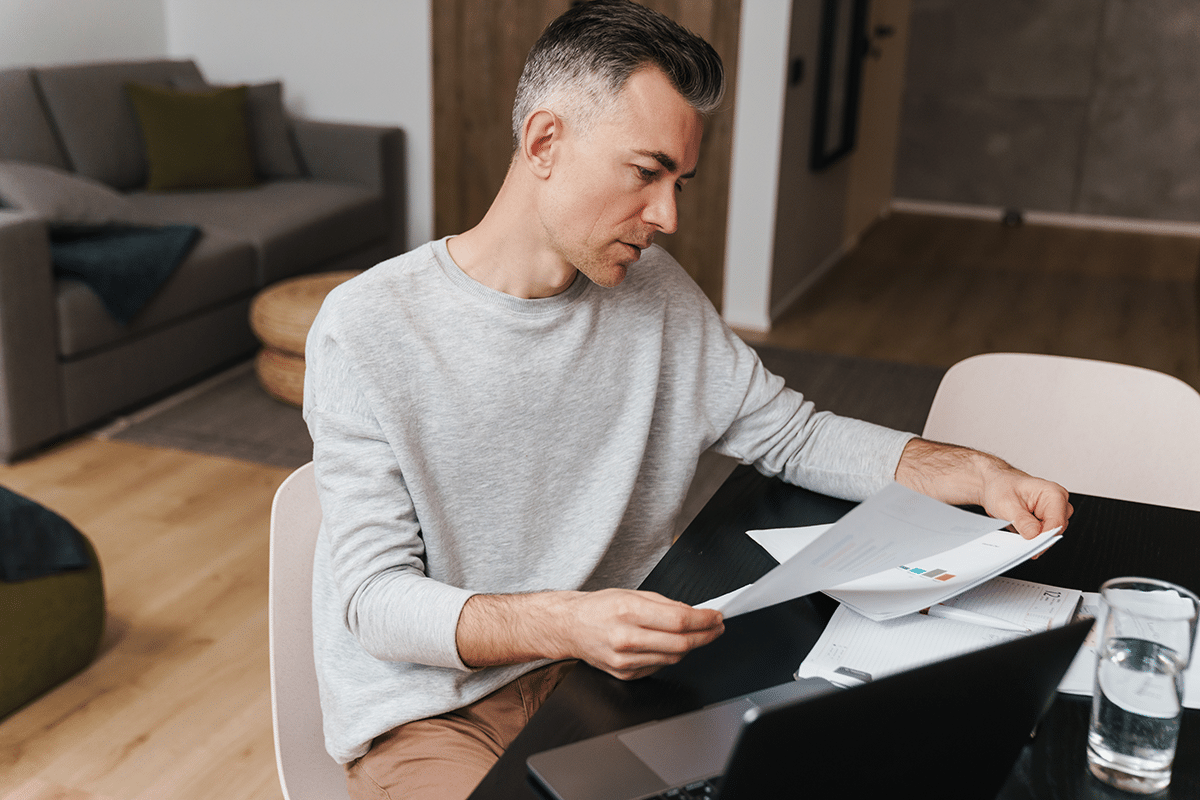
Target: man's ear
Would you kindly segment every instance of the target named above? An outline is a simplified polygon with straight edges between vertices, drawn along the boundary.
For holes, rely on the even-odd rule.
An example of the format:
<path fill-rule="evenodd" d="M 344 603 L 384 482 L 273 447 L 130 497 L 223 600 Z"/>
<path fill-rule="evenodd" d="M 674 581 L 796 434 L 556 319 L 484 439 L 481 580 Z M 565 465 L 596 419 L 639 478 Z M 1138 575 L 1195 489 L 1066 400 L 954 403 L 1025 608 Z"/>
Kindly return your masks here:
<path fill-rule="evenodd" d="M 550 109 L 540 108 L 531 114 L 525 121 L 521 143 L 521 157 L 528 167 L 537 177 L 544 178 L 549 177 L 563 132 L 561 120 Z"/>

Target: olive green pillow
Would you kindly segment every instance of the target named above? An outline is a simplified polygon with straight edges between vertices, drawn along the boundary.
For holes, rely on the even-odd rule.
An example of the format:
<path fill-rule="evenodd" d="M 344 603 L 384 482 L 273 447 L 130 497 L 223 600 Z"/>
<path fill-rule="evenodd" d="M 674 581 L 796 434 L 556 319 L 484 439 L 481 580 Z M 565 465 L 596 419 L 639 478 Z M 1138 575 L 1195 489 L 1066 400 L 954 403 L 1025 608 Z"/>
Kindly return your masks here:
<path fill-rule="evenodd" d="M 195 91 L 187 91 L 161 86 L 130 83 L 125 86 L 141 127 L 149 169 L 148 190 L 162 190 L 248 187 L 257 183 L 247 121 L 247 88 L 243 86 Z"/>

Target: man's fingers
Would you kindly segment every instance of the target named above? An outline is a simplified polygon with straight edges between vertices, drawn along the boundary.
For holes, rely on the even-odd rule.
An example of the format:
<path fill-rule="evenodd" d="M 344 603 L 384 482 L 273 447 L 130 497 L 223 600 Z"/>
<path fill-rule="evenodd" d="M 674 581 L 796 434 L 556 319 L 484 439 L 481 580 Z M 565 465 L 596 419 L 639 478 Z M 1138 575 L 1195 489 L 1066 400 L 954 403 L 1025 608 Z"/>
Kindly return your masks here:
<path fill-rule="evenodd" d="M 698 631 L 706 631 L 722 625 L 724 616 L 718 611 L 713 609 L 700 609 L 675 601 L 662 598 L 664 609 L 663 614 L 656 620 L 647 620 L 651 625 L 656 627 L 655 621 L 661 624 L 660 630 L 672 631 L 682 633 Z"/>
<path fill-rule="evenodd" d="M 660 667 L 677 662 L 690 650 L 713 641 L 725 631 L 721 613 L 710 609 L 698 609 L 653 593 L 621 590 L 604 590 L 594 593 L 585 593 L 577 598 L 589 608 L 576 632 L 580 639 L 581 656 L 591 664 L 621 679 L 641 677 Z"/>
<path fill-rule="evenodd" d="M 1070 502 L 1066 501 L 1064 512 L 1053 512 L 1046 514 L 1043 523 L 1043 530 L 1050 530 L 1056 528 L 1060 528 L 1064 532 L 1073 513 L 1074 509 Z"/>
<path fill-rule="evenodd" d="M 1018 515 L 1011 523 L 1017 533 L 1026 539 L 1033 539 L 1042 533 L 1043 529 L 1043 522 L 1036 517 L 1030 514 Z M 1047 531 L 1048 530 L 1058 526 L 1046 526 Z"/>
<path fill-rule="evenodd" d="M 643 629 L 633 633 L 628 641 L 613 644 L 612 652 L 603 664 L 594 664 L 616 677 L 626 680 L 647 675 L 661 667 L 676 663 L 692 650 L 714 640 L 725 630 L 722 625 L 715 629 L 687 634 L 671 634 Z"/>

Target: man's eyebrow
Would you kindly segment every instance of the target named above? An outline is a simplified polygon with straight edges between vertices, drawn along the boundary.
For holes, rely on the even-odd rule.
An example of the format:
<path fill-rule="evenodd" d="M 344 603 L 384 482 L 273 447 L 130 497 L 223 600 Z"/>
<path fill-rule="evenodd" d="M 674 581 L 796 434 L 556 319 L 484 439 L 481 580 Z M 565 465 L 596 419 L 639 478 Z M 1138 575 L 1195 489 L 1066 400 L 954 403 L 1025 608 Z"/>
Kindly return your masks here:
<path fill-rule="evenodd" d="M 661 151 L 635 150 L 637 154 L 651 158 L 655 160 L 669 172 L 675 172 L 678 168 L 677 162 L 669 155 Z M 690 179 L 695 176 L 696 170 L 694 169 L 688 173 L 680 176 L 683 179 Z"/>

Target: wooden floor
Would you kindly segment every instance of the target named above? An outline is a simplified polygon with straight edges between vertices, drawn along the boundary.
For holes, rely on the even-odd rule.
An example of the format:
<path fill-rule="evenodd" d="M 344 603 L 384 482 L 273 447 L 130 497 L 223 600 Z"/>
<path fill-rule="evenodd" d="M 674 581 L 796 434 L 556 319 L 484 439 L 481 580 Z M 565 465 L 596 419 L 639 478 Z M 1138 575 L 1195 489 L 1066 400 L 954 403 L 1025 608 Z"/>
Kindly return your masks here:
<path fill-rule="evenodd" d="M 858 248 L 846 257 L 765 335 L 742 332 L 746 339 L 816 351 L 946 367 L 973 354 L 1001 351 L 1042 353 L 1099 359 L 1142 366 L 1174 375 L 1200 389 L 1200 327 L 1197 320 L 1197 273 L 1200 268 L 1200 238 L 1032 226 L 1009 227 L 990 221 L 894 214 L 869 230 Z"/>
<path fill-rule="evenodd" d="M 271 497 L 290 470 L 86 437 L 28 461 L 0 469 L 0 483 L 57 511 L 86 533 L 100 553 L 109 615 L 100 655 L 88 670 L 0 722 L 0 799 L 21 800 L 110 798 L 114 800 L 278 800 L 282 797 L 275 771 L 269 689 L 267 634 L 268 523 Z"/>
<path fill-rule="evenodd" d="M 108 627 L 98 659 L 83 673 L 0 723 L 0 800 L 279 800 L 271 728 L 267 644 L 267 566 L 269 505 L 287 469 L 84 437 L 19 464 L 0 468 L 0 483 L 56 509 L 87 533 L 101 554 L 109 609 Z M 1195 286 L 1200 240 L 1048 229 L 895 215 L 874 228 L 854 252 L 764 339 L 778 344 L 836 353 L 946 366 L 974 352 L 1005 349 L 1068 354 L 1143 364 L 1200 385 Z"/>

